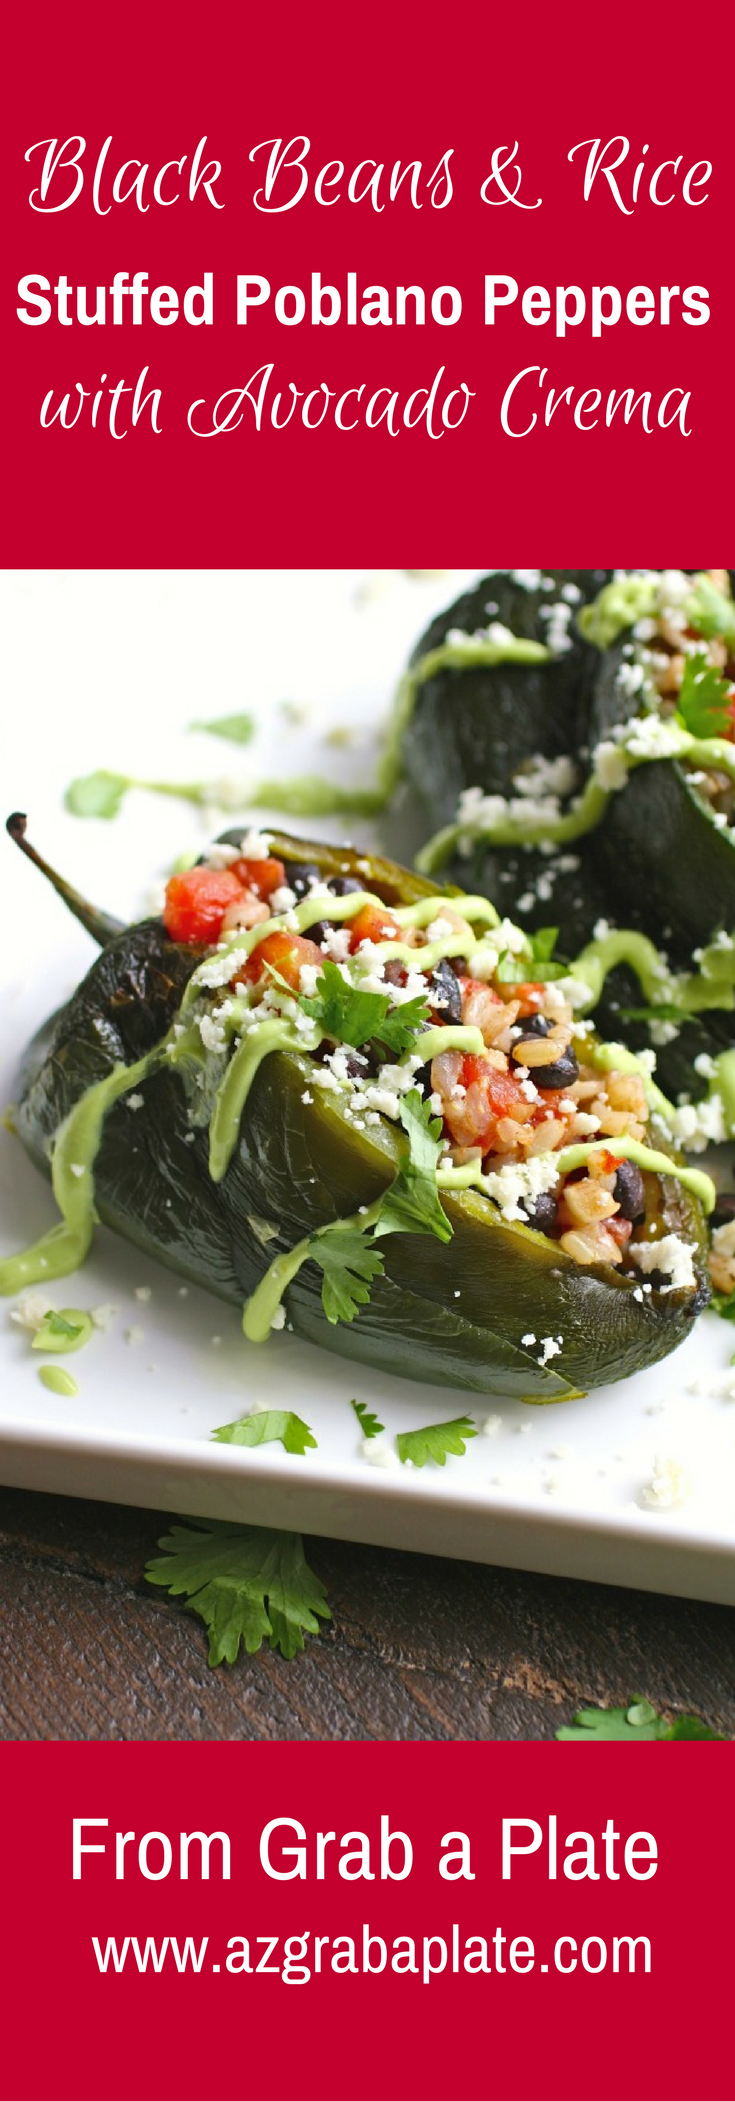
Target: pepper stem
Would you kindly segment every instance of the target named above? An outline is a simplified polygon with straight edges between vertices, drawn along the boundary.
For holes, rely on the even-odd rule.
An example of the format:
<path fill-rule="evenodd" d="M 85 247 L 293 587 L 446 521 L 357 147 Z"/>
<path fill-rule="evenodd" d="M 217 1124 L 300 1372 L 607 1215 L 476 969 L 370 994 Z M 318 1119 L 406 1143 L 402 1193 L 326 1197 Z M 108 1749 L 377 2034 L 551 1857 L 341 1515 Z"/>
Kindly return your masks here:
<path fill-rule="evenodd" d="M 99 909 L 87 901 L 61 876 L 50 865 L 31 844 L 26 835 L 27 819 L 25 814 L 14 812 L 6 820 L 6 828 L 12 840 L 50 883 L 70 911 L 102 949 L 123 929 L 124 923 Z"/>

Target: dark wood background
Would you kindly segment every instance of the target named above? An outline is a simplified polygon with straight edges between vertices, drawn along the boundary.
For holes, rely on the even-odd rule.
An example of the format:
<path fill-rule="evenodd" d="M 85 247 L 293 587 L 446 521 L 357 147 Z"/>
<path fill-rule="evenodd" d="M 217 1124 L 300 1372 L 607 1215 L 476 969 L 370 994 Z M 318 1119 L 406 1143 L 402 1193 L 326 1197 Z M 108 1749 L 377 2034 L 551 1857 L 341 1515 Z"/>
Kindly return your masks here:
<path fill-rule="evenodd" d="M 309 1558 L 325 1584 L 334 1619 L 290 1664 L 266 1649 L 234 1666 L 209 1670 L 202 1624 L 144 1582 L 144 1566 L 170 1521 L 164 1514 L 0 1489 L 0 1735 L 3 1739 L 328 1738 L 550 1738 L 581 1701 L 618 1705 L 641 1693 L 662 1710 L 696 1713 L 728 1736 L 735 1736 L 735 1618 L 730 1609 L 319 1539 L 309 1542 Z"/>

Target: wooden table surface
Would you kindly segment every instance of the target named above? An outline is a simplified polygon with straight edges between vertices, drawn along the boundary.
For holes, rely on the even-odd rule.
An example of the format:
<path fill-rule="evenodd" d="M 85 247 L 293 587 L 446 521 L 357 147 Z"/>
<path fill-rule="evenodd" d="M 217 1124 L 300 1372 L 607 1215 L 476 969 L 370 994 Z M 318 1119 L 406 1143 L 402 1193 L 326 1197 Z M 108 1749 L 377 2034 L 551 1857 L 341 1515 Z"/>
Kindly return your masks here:
<path fill-rule="evenodd" d="M 735 1619 L 731 1609 L 319 1539 L 308 1543 L 309 1558 L 325 1584 L 335 1619 L 292 1663 L 266 1649 L 231 1668 L 208 1669 L 202 1624 L 144 1581 L 143 1569 L 170 1520 L 153 1512 L 0 1489 L 0 1738 L 83 1739 L 247 1738 L 550 1739 L 579 1703 L 620 1704 L 641 1693 L 662 1710 L 694 1712 L 729 1736 L 735 1736 Z"/>

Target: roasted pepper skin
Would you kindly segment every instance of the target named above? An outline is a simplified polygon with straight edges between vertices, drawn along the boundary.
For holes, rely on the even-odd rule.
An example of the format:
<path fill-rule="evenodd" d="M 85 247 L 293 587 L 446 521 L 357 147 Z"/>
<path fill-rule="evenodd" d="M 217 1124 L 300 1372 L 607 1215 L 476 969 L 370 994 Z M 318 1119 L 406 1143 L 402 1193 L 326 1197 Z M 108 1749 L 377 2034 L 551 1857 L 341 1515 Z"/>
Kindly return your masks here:
<path fill-rule="evenodd" d="M 352 1325 L 329 1326 L 323 1314 L 317 1268 L 307 1264 L 287 1291 L 287 1320 L 298 1336 L 412 1379 L 539 1402 L 564 1400 L 593 1384 L 621 1377 L 665 1357 L 684 1337 L 706 1295 L 704 1229 L 699 1205 L 675 1180 L 650 1180 L 666 1231 L 682 1231 L 697 1242 L 701 1293 L 658 1292 L 636 1300 L 633 1282 L 604 1265 L 583 1271 L 555 1244 L 522 1225 L 504 1222 L 496 1208 L 477 1191 L 443 1195 L 455 1236 L 448 1245 L 428 1237 L 394 1235 L 381 1242 L 386 1272 Z M 314 1229 L 371 1202 L 391 1180 L 400 1157 L 401 1137 L 387 1122 L 362 1133 L 347 1124 L 339 1096 L 312 1088 L 313 1102 L 304 1103 L 309 1061 L 277 1051 L 260 1068 L 243 1116 L 238 1147 L 221 1184 L 210 1181 L 206 1128 L 189 1144 L 186 1087 L 180 1071 L 158 1069 L 143 1084 L 144 1105 L 132 1114 L 121 1101 L 107 1118 L 95 1173 L 99 1219 L 183 1277 L 241 1305 L 274 1257 Z M 30 1155 L 48 1171 L 48 1143 L 80 1093 L 121 1060 L 131 1063 L 160 1040 L 174 1017 L 199 953 L 169 942 L 160 920 L 149 920 L 113 937 L 72 998 L 31 1044 L 21 1073 L 17 1128 Z M 273 849 L 283 858 L 309 859 L 327 874 L 354 872 L 389 904 L 409 902 L 437 888 L 393 865 L 352 852 L 279 836 Z M 563 1336 L 561 1353 L 544 1369 L 521 1339 L 527 1334 Z M 256 1224 L 265 1220 L 279 1229 L 264 1249 Z"/>
<path fill-rule="evenodd" d="M 575 627 L 573 605 L 569 628 L 570 648 L 555 660 L 535 666 L 507 663 L 440 670 L 420 686 L 402 741 L 403 769 L 423 807 L 420 839 L 453 822 L 461 792 L 478 785 L 488 794 L 513 795 L 513 774 L 537 754 L 552 758 L 575 753 L 584 741 L 584 727 L 592 684 L 599 665 L 599 651 L 582 639 Z M 592 599 L 610 578 L 611 570 L 550 570 L 544 574 L 554 580 L 555 592 L 528 589 L 514 582 L 507 572 L 491 572 L 432 622 L 412 653 L 411 667 L 444 641 L 449 630 L 459 628 L 470 634 L 496 620 L 517 636 L 546 644 L 549 624 L 542 618 L 563 585 L 572 584 L 581 594 L 578 604 Z M 500 853 L 480 844 L 466 857 L 455 857 L 443 872 L 444 880 L 488 895 L 501 911 L 512 912 L 515 901 L 549 865 L 536 850 L 503 849 Z M 549 924 L 549 908 L 523 916 L 529 926 Z"/>

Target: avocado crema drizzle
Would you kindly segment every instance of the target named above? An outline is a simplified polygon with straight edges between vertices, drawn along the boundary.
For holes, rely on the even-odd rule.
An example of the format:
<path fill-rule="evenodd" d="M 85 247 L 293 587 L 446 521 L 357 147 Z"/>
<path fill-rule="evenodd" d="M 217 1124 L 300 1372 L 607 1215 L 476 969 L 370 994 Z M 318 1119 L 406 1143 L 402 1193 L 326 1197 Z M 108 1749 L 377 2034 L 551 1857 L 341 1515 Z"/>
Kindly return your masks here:
<path fill-rule="evenodd" d="M 209 1168 L 214 1182 L 223 1179 L 236 1144 L 243 1108 L 261 1061 L 274 1050 L 314 1052 L 324 1033 L 283 989 L 285 1012 L 258 1015 L 259 1004 L 250 990 L 232 994 L 231 981 L 260 943 L 279 930 L 304 933 L 323 916 L 327 899 L 331 922 L 348 922 L 367 905 L 389 910 L 378 896 L 367 891 L 336 897 L 327 889 L 313 892 L 298 905 L 222 942 L 195 970 L 185 989 L 176 1020 L 157 1046 L 131 1066 L 118 1065 L 101 1081 L 89 1087 L 58 1128 L 51 1149 L 52 1187 L 62 1220 L 22 1254 L 0 1262 L 0 1292 L 8 1295 L 78 1268 L 89 1250 L 95 1221 L 94 1168 L 106 1117 L 115 1103 L 142 1084 L 157 1067 L 205 1059 L 198 1009 L 202 999 L 220 987 L 228 995 L 220 1011 L 223 1049 L 235 1043 L 228 1067 L 215 1092 L 209 1125 Z M 418 947 L 390 938 L 372 945 L 386 961 L 392 957 L 428 972 L 444 957 L 471 956 L 483 945 L 470 923 L 486 930 L 501 924 L 493 906 L 480 896 L 451 900 L 469 925 Z M 243 1329 L 250 1341 L 265 1341 L 284 1291 L 310 1253 L 308 1239 L 273 1262 L 243 1310 Z M 675 1177 L 699 1198 L 707 1212 L 715 1206 L 715 1189 L 710 1177 L 634 1140 L 615 1137 L 615 1153 L 656 1174 Z M 451 1048 L 480 1056 L 486 1048 L 479 1028 L 431 1025 L 416 1035 L 414 1050 L 422 1064 Z M 590 1043 L 585 1042 L 585 1057 L 601 1069 L 640 1070 L 653 1111 L 666 1123 L 676 1114 L 634 1055 L 622 1047 Z M 493 1199 L 493 1181 L 476 1161 L 459 1167 L 437 1167 L 437 1189 L 458 1192 L 472 1187 Z M 438 894 L 390 911 L 402 929 L 425 927 L 441 915 L 442 897 Z M 571 1145 L 557 1154 L 560 1176 L 585 1164 L 595 1153 L 611 1149 L 608 1138 Z M 586 953 L 590 979 L 610 968 L 602 942 Z M 367 1230 L 377 1215 L 377 1205 L 337 1223 Z M 732 1120 L 735 1128 L 735 1053 L 728 1053 Z M 575 978 L 585 967 L 584 956 L 573 969 Z M 524 939 L 524 962 L 530 950 Z"/>
<path fill-rule="evenodd" d="M 735 782 L 735 743 L 720 737 L 695 737 L 674 715 L 665 720 L 660 717 L 656 688 L 642 665 L 639 669 L 641 712 L 611 733 L 592 753 L 592 770 L 582 792 L 557 814 L 537 815 L 517 797 L 502 811 L 503 798 L 465 792 L 457 817 L 426 841 L 415 863 L 424 874 L 435 874 L 456 853 L 468 852 L 475 843 L 498 847 L 568 846 L 595 829 L 603 819 L 613 794 L 625 786 L 629 773 L 644 764 L 671 758 L 683 761 L 689 770 L 720 771 Z M 612 581 L 576 616 L 581 634 L 603 650 L 639 621 L 650 618 L 659 610 L 657 577 L 633 576 Z M 692 590 L 684 606 L 688 624 L 706 636 L 715 632 L 735 648 L 735 603 L 718 590 L 704 573 L 692 579 Z M 707 802 L 699 799 L 711 822 L 717 822 Z M 448 652 L 442 663 L 459 661 Z"/>

